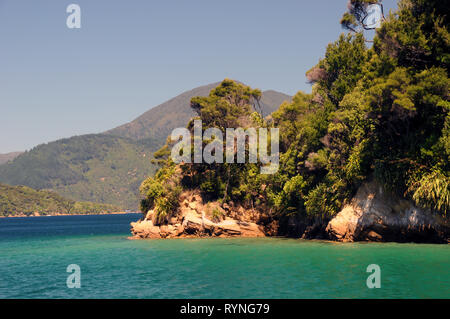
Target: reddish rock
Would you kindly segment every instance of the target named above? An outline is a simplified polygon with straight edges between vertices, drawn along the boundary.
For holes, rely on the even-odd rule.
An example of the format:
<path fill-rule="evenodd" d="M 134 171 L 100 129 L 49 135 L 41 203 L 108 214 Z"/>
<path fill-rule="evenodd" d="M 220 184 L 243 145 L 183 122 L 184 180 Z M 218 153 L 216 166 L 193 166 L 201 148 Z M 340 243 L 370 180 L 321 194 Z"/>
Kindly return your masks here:
<path fill-rule="evenodd" d="M 161 238 L 160 231 L 160 227 L 156 226 L 154 226 L 152 221 L 144 220 L 143 221 L 139 221 L 134 223 L 131 223 L 133 236 L 139 238 Z"/>
<path fill-rule="evenodd" d="M 199 195 L 195 195 L 182 194 L 181 198 L 189 198 L 181 201 L 177 216 L 171 217 L 166 225 L 156 226 L 152 224 L 153 211 L 148 212 L 145 219 L 131 224 L 132 228 L 133 238 L 163 238 L 186 237 L 264 237 L 265 235 L 263 228 L 252 221 L 258 213 L 253 210 L 246 210 L 242 207 L 239 207 L 231 213 L 232 208 L 228 206 L 229 211 L 224 210 L 218 202 L 212 202 L 204 205 Z M 211 213 L 214 209 L 218 210 L 222 213 L 223 217 L 218 220 L 211 220 Z M 225 217 L 226 215 L 232 216 L 235 218 Z"/>

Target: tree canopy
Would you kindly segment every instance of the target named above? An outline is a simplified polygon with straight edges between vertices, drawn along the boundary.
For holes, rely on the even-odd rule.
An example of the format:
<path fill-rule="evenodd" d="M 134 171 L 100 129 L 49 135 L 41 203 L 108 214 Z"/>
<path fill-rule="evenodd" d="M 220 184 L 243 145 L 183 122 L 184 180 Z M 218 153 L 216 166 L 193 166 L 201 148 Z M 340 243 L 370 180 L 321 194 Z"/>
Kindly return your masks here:
<path fill-rule="evenodd" d="M 223 201 L 237 201 L 249 206 L 258 206 L 270 211 L 276 216 L 299 216 L 316 219 L 330 218 L 349 202 L 361 183 L 375 177 L 388 189 L 414 201 L 418 205 L 446 216 L 450 209 L 450 158 L 449 45 L 450 39 L 446 6 L 443 1 L 401 0 L 397 11 L 386 16 L 374 39 L 372 48 L 367 47 L 361 31 L 342 34 L 337 41 L 328 45 L 323 59 L 306 74 L 312 86 L 312 94 L 298 92 L 291 102 L 285 102 L 270 117 L 252 116 L 252 101 L 257 101 L 261 92 L 229 80 L 223 82 L 206 97 L 193 98 L 191 105 L 203 121 L 204 129 L 211 127 L 225 128 L 238 126 L 275 127 L 280 128 L 280 169 L 274 175 L 260 175 L 255 164 L 192 164 L 177 166 L 168 158 L 157 176 L 144 182 L 141 189 L 145 198 L 142 207 L 144 211 L 159 205 L 154 201 L 162 194 L 173 194 L 174 188 L 179 193 L 183 189 L 199 189 L 210 198 L 218 198 Z M 341 24 L 351 30 L 363 25 L 368 7 L 378 1 L 351 1 Z"/>

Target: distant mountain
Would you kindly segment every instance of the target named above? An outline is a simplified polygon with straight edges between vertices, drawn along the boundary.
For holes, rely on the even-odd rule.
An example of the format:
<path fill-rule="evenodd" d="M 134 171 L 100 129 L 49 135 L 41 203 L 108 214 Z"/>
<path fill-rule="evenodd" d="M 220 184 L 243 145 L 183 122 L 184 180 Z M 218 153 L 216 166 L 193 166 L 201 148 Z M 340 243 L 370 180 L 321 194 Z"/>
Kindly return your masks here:
<path fill-rule="evenodd" d="M 52 190 L 63 196 L 73 200 L 113 204 L 125 209 L 137 209 L 139 202 L 139 187 L 142 181 L 155 172 L 157 167 L 151 163 L 152 153 L 164 144 L 168 136 L 174 128 L 186 126 L 188 122 L 195 114 L 190 107 L 190 99 L 195 96 L 205 96 L 220 83 L 213 83 L 184 93 L 162 104 L 151 109 L 133 121 L 102 134 L 96 134 L 72 137 L 37 146 L 30 151 L 21 154 L 11 161 L 0 166 L 0 182 L 12 185 L 24 185 L 37 189 Z M 292 99 L 287 95 L 274 91 L 264 91 L 260 102 L 262 110 L 265 116 L 276 110 L 283 101 Z"/>
<path fill-rule="evenodd" d="M 192 97 L 199 96 L 207 96 L 212 89 L 218 86 L 220 82 L 199 87 L 181 94 L 164 103 L 152 108 L 131 122 L 105 132 L 107 134 L 124 137 L 139 141 L 149 146 L 152 150 L 156 150 L 163 145 L 174 128 L 181 127 L 185 127 L 190 119 L 195 115 L 194 111 L 190 108 L 190 101 Z M 279 107 L 283 101 L 291 101 L 291 96 L 276 91 L 270 90 L 263 92 L 260 102 L 264 117 L 269 115 Z"/>
<path fill-rule="evenodd" d="M 31 150 L 20 155 L 13 161 L 0 166 L 0 182 L 12 185 L 25 185 L 37 189 L 52 190 L 63 196 L 74 200 L 113 204 L 125 209 L 136 209 L 139 202 L 139 195 L 138 191 L 140 184 L 145 177 L 153 174 L 156 168 L 151 162 L 151 152 L 140 144 L 129 139 L 105 135 L 90 135 L 78 136 L 38 146 Z"/>
<path fill-rule="evenodd" d="M 11 161 L 21 154 L 23 153 L 21 152 L 13 152 L 5 154 L 0 154 L 0 165 L 4 164 L 10 161 Z"/>
<path fill-rule="evenodd" d="M 265 116 L 269 115 L 278 109 L 281 104 L 286 101 L 291 101 L 292 97 L 286 94 L 272 90 L 267 90 L 262 93 L 262 95 L 260 103 L 262 108 L 263 114 Z"/>
<path fill-rule="evenodd" d="M 103 213 L 118 212 L 118 208 L 111 205 L 91 203 L 89 202 L 78 202 L 66 199 L 53 192 L 45 191 L 40 191 L 24 186 L 11 186 L 0 183 L 0 216 L 7 216 L 30 215 L 36 213 L 42 215 L 80 213 Z"/>

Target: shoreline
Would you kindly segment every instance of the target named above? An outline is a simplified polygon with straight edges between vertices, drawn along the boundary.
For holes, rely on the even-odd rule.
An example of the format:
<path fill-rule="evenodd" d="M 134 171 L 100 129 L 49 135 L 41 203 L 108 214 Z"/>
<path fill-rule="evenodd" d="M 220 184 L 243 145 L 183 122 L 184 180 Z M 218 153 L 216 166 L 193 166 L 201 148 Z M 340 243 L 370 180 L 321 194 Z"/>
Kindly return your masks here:
<path fill-rule="evenodd" d="M 450 241 L 448 242 L 426 242 L 404 241 L 384 241 L 368 240 L 346 241 L 333 240 L 329 239 L 311 238 L 307 238 L 284 236 L 272 236 L 268 235 L 263 237 L 259 236 L 252 237 L 250 236 L 225 236 L 223 237 L 217 236 L 184 235 L 186 236 L 171 237 L 163 238 L 141 238 L 134 236 L 130 236 L 126 237 L 127 240 L 134 241 L 159 241 L 174 240 L 197 239 L 263 239 L 275 239 L 292 240 L 308 242 L 312 242 L 334 244 L 400 244 L 431 245 L 436 245 L 441 246 L 450 245 Z"/>
<path fill-rule="evenodd" d="M 186 191 L 179 196 L 178 208 L 176 212 L 164 221 L 153 222 L 156 217 L 155 210 L 149 210 L 143 219 L 131 223 L 131 239 L 190 238 L 217 237 L 221 238 L 244 237 L 250 238 L 280 236 L 288 238 L 294 238 L 327 240 L 333 242 L 385 242 L 450 244 L 450 221 L 429 210 L 415 206 L 413 202 L 384 191 L 376 181 L 368 181 L 361 185 L 351 202 L 344 206 L 341 211 L 331 218 L 318 221 L 309 221 L 302 218 L 291 217 L 280 220 L 272 219 L 260 210 L 245 208 L 240 205 L 230 205 L 217 202 L 205 202 L 199 193 Z M 216 211 L 216 219 L 212 213 Z"/>
<path fill-rule="evenodd" d="M 25 214 L 20 215 L 4 216 L 0 216 L 0 218 L 26 218 L 41 217 L 45 217 L 66 216 L 77 216 L 98 215 L 115 215 L 136 214 L 141 214 L 138 212 L 113 212 L 109 213 L 83 213 L 85 214 L 79 213 L 69 214 L 65 213 L 47 214 L 43 214 L 23 215 Z"/>

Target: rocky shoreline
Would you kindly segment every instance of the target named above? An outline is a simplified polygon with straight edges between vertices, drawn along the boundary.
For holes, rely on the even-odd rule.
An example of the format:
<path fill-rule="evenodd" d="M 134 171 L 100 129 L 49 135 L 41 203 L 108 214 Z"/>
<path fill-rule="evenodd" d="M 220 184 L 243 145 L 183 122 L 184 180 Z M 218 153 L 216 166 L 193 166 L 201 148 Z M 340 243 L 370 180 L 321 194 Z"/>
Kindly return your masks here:
<path fill-rule="evenodd" d="M 177 216 L 169 219 L 167 223 L 160 225 L 153 223 L 153 210 L 149 211 L 144 219 L 137 222 L 131 223 L 133 235 L 131 239 L 179 238 L 206 237 L 265 237 L 266 233 L 263 226 L 259 222 L 261 217 L 258 212 L 250 210 L 246 210 L 241 207 L 231 207 L 226 204 L 222 206 L 215 202 L 204 203 L 200 195 L 196 194 L 184 193 L 181 197 L 181 202 Z"/>
<path fill-rule="evenodd" d="M 449 243 L 450 235 L 450 229 L 449 220 L 442 218 L 439 214 L 417 207 L 410 201 L 394 195 L 384 190 L 380 185 L 375 182 L 363 184 L 360 188 L 350 204 L 343 208 L 343 210 L 330 221 L 326 228 L 326 232 L 331 240 L 346 241 L 409 242 L 432 243 Z"/>
<path fill-rule="evenodd" d="M 311 239 L 319 239 L 346 242 L 366 241 L 383 242 L 450 243 L 450 228 L 449 221 L 430 211 L 416 207 L 411 201 L 401 198 L 386 191 L 375 181 L 363 183 L 349 205 L 345 206 L 339 213 L 330 220 L 308 221 L 292 218 L 277 220 L 255 209 L 246 209 L 242 207 L 214 202 L 204 203 L 199 194 L 185 192 L 180 197 L 180 205 L 176 217 L 172 217 L 166 223 L 158 224 L 153 222 L 154 211 L 149 211 L 143 219 L 131 224 L 132 239 L 185 238 L 219 237 L 223 238 L 234 237 L 255 237 L 278 236 Z"/>

